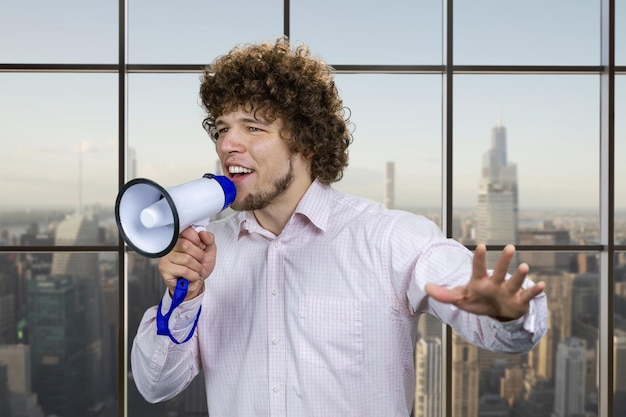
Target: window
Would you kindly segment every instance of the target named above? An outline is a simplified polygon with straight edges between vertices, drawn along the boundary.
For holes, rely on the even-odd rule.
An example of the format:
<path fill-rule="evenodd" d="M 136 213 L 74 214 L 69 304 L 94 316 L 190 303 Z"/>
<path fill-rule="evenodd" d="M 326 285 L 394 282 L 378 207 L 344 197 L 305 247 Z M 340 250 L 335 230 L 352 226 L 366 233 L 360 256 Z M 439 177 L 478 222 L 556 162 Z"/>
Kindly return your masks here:
<path fill-rule="evenodd" d="M 422 317 L 418 326 L 415 416 L 474 416 L 510 412 L 518 416 L 576 413 L 612 417 L 626 414 L 626 347 L 626 45 L 626 0 L 527 2 L 429 0 L 380 2 L 277 0 L 212 3 L 196 0 L 179 3 L 141 0 L 98 2 L 32 0 L 7 4 L 0 15 L 0 39 L 12 39 L 0 51 L 0 124 L 3 157 L 0 172 L 0 415 L 12 415 L 11 403 L 33 404 L 32 415 L 206 415 L 205 395 L 200 377 L 176 399 L 154 405 L 146 403 L 136 390 L 128 366 L 128 352 L 144 309 L 157 303 L 164 290 L 155 262 L 127 250 L 118 237 L 113 211 L 117 190 L 130 178 L 145 177 L 169 187 L 217 170 L 217 157 L 201 123 L 204 116 L 198 100 L 200 68 L 238 44 L 271 40 L 286 33 L 294 43 L 305 43 L 336 70 L 336 82 L 355 127 L 349 167 L 335 188 L 425 215 L 440 225 L 446 234 L 471 248 L 483 241 L 494 255 L 507 243 L 518 244 L 518 261 L 530 263 L 532 279 L 546 281 L 550 307 L 550 332 L 528 355 L 496 355 L 467 344 L 431 317 Z M 14 374 L 23 377 L 19 400 Z"/>

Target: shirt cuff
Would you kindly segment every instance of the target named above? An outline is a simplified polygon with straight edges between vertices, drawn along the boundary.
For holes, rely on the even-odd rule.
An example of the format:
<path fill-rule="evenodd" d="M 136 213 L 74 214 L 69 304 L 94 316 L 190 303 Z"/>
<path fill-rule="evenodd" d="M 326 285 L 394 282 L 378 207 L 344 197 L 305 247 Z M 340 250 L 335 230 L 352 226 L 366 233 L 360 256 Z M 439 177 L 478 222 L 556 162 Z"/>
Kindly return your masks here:
<path fill-rule="evenodd" d="M 507 321 L 501 321 L 495 318 L 488 316 L 492 327 L 497 330 L 501 329 L 506 331 L 512 333 L 522 330 L 524 328 L 524 324 L 527 314 L 516 319 Z"/>

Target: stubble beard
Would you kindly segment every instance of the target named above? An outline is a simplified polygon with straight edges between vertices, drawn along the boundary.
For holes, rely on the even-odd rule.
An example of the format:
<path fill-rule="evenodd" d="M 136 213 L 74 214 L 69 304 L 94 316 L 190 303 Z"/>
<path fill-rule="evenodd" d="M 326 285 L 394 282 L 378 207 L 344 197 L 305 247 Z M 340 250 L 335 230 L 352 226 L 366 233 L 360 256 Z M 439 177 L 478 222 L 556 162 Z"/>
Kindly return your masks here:
<path fill-rule="evenodd" d="M 282 177 L 273 182 L 273 187 L 269 190 L 248 194 L 244 199 L 238 202 L 234 202 L 231 206 L 232 209 L 238 211 L 249 211 L 260 210 L 265 208 L 290 187 L 294 180 L 295 176 L 292 164 L 292 160 L 290 157 L 288 172 Z"/>

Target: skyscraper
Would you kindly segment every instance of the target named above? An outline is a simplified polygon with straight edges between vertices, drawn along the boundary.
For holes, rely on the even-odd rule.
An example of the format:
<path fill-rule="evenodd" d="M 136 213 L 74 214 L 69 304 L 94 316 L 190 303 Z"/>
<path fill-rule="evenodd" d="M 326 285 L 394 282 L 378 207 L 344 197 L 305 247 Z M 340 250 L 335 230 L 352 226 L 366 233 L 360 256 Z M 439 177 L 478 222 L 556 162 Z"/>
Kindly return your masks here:
<path fill-rule="evenodd" d="M 558 345 L 555 378 L 555 400 L 553 417 L 567 417 L 580 415 L 584 415 L 585 408 L 586 348 L 584 340 L 573 337 L 563 341 Z"/>
<path fill-rule="evenodd" d="M 416 377 L 416 386 L 414 412 L 414 417 L 439 417 L 441 414 L 441 340 L 437 338 L 420 338 L 416 345 L 415 357 Z"/>
<path fill-rule="evenodd" d="M 7 391 L 5 395 L 0 392 L 0 415 L 15 417 L 43 417 L 44 414 L 37 402 L 37 396 L 33 393 L 31 383 L 31 375 L 30 346 L 21 344 L 14 344 L 12 345 L 0 345 L 0 371 L 4 365 L 7 371 Z M 0 383 L 1 390 L 2 383 Z M 8 400 L 6 404 L 4 402 Z"/>
<path fill-rule="evenodd" d="M 84 329 L 79 335 L 84 361 L 85 381 L 82 382 L 87 390 L 87 399 L 89 406 L 103 402 L 111 396 L 113 370 L 111 366 L 112 356 L 109 331 L 100 269 L 99 254 L 89 252 L 85 253 L 77 252 L 57 252 L 53 257 L 50 275 L 50 280 L 71 279 L 79 301 Z M 55 241 L 55 245 L 94 245 L 100 243 L 100 229 L 97 214 L 92 210 L 88 209 L 82 213 L 69 216 L 57 226 Z M 39 390 L 53 388 L 39 386 Z"/>
<path fill-rule="evenodd" d="M 386 162 L 385 181 L 385 197 L 384 195 L 385 207 L 391 209 L 395 209 L 395 166 L 394 162 Z"/>
<path fill-rule="evenodd" d="M 58 277 L 54 279 L 46 278 L 28 280 L 28 298 L 27 313 L 30 330 L 32 376 L 33 390 L 37 393 L 41 406 L 47 415 L 73 416 L 86 415 L 88 402 L 87 395 L 87 378 L 84 339 L 85 326 L 84 317 L 84 307 L 80 301 L 75 283 L 69 278 Z"/>
<path fill-rule="evenodd" d="M 476 242 L 495 245 L 518 244 L 518 198 L 517 165 L 508 163 L 507 156 L 506 128 L 499 123 L 492 131 L 491 148 L 483 155 L 481 179 L 478 194 L 478 203 L 476 225 Z M 488 265 L 494 265 L 499 255 L 496 251 L 487 255 Z M 513 265 L 517 265 L 518 260 L 514 259 Z"/>
<path fill-rule="evenodd" d="M 615 329 L 613 348 L 614 362 L 613 366 L 614 384 L 614 415 L 626 415 L 626 372 L 623 371 L 626 369 L 626 331 Z"/>
<path fill-rule="evenodd" d="M 452 405 L 452 416 L 474 417 L 478 417 L 479 397 L 479 376 L 480 372 L 478 360 L 478 348 L 464 340 L 455 333 L 453 333 L 452 342 L 452 366 L 453 370 L 452 393 L 453 404 Z"/>

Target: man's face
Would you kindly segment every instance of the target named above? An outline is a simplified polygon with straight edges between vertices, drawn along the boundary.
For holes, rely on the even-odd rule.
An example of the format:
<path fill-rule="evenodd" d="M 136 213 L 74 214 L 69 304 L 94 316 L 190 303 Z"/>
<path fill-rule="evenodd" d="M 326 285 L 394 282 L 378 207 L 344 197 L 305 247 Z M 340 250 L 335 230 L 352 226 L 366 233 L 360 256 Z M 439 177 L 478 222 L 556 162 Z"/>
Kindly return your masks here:
<path fill-rule="evenodd" d="M 217 136 L 216 149 L 221 161 L 225 175 L 231 179 L 237 188 L 237 196 L 231 207 L 235 210 L 261 210 L 272 204 L 293 203 L 295 199 L 299 199 L 302 193 L 301 184 L 310 184 L 307 162 L 298 154 L 291 153 L 281 135 L 282 122 L 279 118 L 270 122 L 243 110 L 238 110 L 219 116 L 215 122 Z"/>

